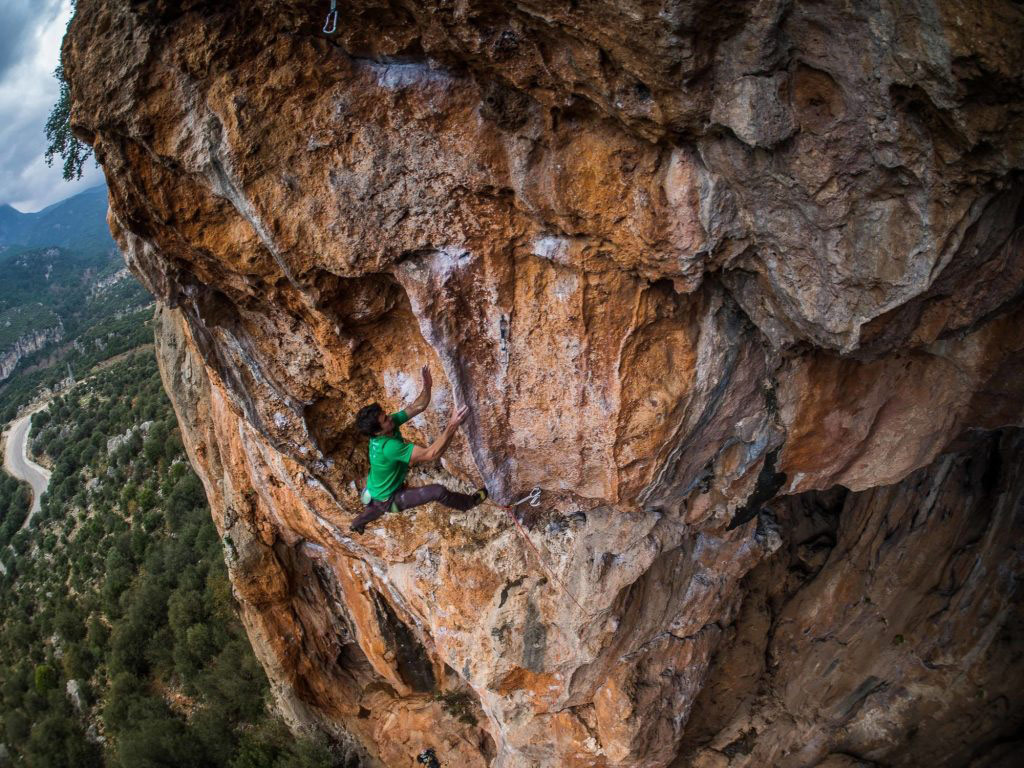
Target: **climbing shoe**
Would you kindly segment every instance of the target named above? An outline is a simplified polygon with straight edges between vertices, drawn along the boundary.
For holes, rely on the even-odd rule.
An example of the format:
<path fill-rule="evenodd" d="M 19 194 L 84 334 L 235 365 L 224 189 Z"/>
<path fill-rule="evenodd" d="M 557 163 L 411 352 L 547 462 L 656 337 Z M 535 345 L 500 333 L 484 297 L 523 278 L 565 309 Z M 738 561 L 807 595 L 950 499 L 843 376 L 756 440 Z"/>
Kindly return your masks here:
<path fill-rule="evenodd" d="M 488 499 L 489 495 L 486 488 L 480 488 L 475 492 L 474 496 L 476 500 L 475 502 L 475 506 L 481 504 Z"/>
<path fill-rule="evenodd" d="M 367 524 L 381 517 L 386 513 L 378 508 L 367 508 L 367 509 L 353 520 L 349 527 L 349 530 L 360 535 L 364 533 L 365 527 Z"/>

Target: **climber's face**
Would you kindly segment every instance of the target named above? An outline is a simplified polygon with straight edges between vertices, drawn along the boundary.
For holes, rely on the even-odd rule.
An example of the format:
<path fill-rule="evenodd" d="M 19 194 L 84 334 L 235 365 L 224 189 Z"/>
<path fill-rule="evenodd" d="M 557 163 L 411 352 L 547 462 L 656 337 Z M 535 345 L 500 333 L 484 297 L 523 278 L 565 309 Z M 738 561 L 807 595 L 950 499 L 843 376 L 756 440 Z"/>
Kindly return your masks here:
<path fill-rule="evenodd" d="M 391 418 L 387 413 L 382 411 L 379 416 L 379 422 L 382 434 L 391 434 L 394 428 L 394 423 Z"/>

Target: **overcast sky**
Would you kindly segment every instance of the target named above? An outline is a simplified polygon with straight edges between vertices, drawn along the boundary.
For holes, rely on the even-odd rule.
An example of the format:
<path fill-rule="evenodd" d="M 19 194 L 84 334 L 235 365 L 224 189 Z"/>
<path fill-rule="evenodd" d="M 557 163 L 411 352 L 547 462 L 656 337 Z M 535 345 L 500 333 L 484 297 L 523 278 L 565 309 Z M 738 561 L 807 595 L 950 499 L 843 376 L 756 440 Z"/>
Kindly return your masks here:
<path fill-rule="evenodd" d="M 0 0 L 0 204 L 8 203 L 25 212 L 34 211 L 103 181 L 102 174 L 91 159 L 86 163 L 81 181 L 65 182 L 62 177 L 62 160 L 56 157 L 52 168 L 46 166 L 43 156 L 46 146 L 44 127 L 49 113 L 57 98 L 58 88 L 53 72 L 59 61 L 60 46 L 71 13 L 70 0 Z"/>

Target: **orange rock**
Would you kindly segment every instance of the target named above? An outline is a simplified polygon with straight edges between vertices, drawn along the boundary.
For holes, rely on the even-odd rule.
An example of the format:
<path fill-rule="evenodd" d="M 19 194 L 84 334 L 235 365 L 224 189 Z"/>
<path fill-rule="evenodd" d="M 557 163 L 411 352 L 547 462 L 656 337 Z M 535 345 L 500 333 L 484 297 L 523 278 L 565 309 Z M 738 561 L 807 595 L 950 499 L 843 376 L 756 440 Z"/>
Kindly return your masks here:
<path fill-rule="evenodd" d="M 205 483 L 244 623 L 288 721 L 337 735 L 368 765 L 406 766 L 430 745 L 445 764 L 616 767 L 842 764 L 848 751 L 888 765 L 965 764 L 976 748 L 1013 734 L 1019 665 L 995 643 L 1019 616 L 1005 586 L 1021 576 L 1020 560 L 989 538 L 1013 539 L 1018 480 L 965 467 L 1019 459 L 1014 432 L 1024 421 L 1022 349 L 1024 94 L 1014 54 L 1024 47 L 1024 20 L 1014 3 L 942 0 L 926 13 L 895 14 L 868 4 L 669 4 L 647 1 L 341 3 L 337 35 L 322 35 L 318 9 L 292 0 L 237 5 L 80 0 L 62 55 L 73 93 L 72 128 L 93 146 L 109 181 L 111 227 L 131 268 L 158 298 L 157 351 L 190 458 Z M 436 436 L 453 401 L 474 411 L 438 467 L 414 470 L 411 481 L 487 488 L 505 505 L 540 485 L 544 504 L 525 510 L 529 542 L 494 503 L 463 514 L 432 506 L 379 519 L 360 537 L 349 532 L 368 458 L 351 418 L 368 401 L 397 409 L 415 396 L 420 365 L 434 375 L 433 407 L 405 428 L 421 444 Z M 916 584 L 957 600 L 936 643 L 926 624 L 940 606 Z M 1009 668 L 1004 687 L 981 660 L 991 653 Z M 937 497 L 950 499 L 946 518 L 926 511 Z M 963 665 L 982 686 L 941 671 Z M 972 492 L 958 496 L 945 477 L 965 479 Z M 891 623 L 908 648 L 893 652 Z"/>

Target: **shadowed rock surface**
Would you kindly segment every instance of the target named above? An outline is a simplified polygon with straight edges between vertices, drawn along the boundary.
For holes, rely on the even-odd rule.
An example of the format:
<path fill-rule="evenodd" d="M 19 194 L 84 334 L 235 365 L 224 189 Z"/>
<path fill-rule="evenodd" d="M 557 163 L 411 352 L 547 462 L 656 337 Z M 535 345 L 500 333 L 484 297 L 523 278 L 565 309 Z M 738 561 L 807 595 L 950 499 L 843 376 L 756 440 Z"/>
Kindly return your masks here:
<path fill-rule="evenodd" d="M 1020 632 L 1024 306 L 1024 8 L 1011 0 L 858 4 L 798 2 L 340 2 L 337 35 L 322 34 L 324 3 L 81 0 L 64 49 L 76 132 L 92 144 L 109 182 L 111 227 L 133 271 L 160 300 L 157 351 L 193 464 L 203 477 L 244 621 L 282 709 L 296 727 L 328 727 L 369 765 L 405 766 L 429 746 L 445 764 L 469 766 L 1009 766 L 1024 717 Z M 435 375 L 434 408 L 408 426 L 421 443 L 437 434 L 454 399 L 474 410 L 441 467 L 412 475 L 468 488 L 483 482 L 503 504 L 540 485 L 544 504 L 528 520 L 544 566 L 497 505 L 457 514 L 434 506 L 383 519 L 359 538 L 348 534 L 367 460 L 351 416 L 373 399 L 397 409 L 417 391 L 413 373 L 425 363 Z"/>

